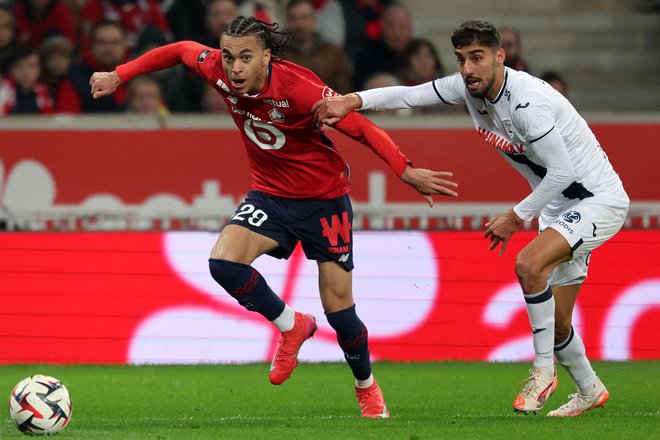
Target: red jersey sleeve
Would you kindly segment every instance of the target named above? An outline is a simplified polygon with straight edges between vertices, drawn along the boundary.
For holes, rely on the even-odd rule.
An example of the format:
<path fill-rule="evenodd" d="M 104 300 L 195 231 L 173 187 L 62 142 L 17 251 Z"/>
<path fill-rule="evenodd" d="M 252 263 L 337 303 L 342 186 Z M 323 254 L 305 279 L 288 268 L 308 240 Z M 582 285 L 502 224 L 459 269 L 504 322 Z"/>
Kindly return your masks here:
<path fill-rule="evenodd" d="M 365 145 L 373 151 L 392 168 L 398 177 L 402 175 L 408 165 L 412 164 L 385 131 L 374 124 L 370 120 L 356 112 L 351 112 L 334 126 L 339 131 L 357 141 Z"/>
<path fill-rule="evenodd" d="M 411 163 L 385 131 L 378 127 L 365 117 L 356 112 L 351 112 L 333 127 L 338 131 L 370 148 L 374 152 L 391 167 L 398 177 L 402 175 L 408 165 L 412 165 Z M 324 97 L 335 95 L 336 93 L 326 85 L 312 72 L 293 63 L 279 61 L 298 73 L 302 78 L 297 86 L 300 91 L 298 98 L 301 105 L 308 110 L 311 118 L 311 108 L 315 102 Z"/>
<path fill-rule="evenodd" d="M 212 50 L 196 42 L 190 41 L 182 41 L 156 48 L 133 60 L 127 63 L 117 66 L 116 71 L 121 81 L 125 82 L 141 74 L 162 70 L 182 63 L 198 72 L 198 58 L 206 51 Z"/>

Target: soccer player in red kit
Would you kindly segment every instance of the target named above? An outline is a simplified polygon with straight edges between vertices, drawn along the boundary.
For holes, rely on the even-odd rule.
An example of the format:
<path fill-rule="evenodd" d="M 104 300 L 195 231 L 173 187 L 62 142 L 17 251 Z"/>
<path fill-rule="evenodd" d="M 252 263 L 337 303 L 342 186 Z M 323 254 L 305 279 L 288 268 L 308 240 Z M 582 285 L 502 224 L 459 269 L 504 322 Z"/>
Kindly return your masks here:
<path fill-rule="evenodd" d="M 314 121 L 311 108 L 318 99 L 334 93 L 311 71 L 277 57 L 284 45 L 287 35 L 276 31 L 277 27 L 254 18 L 239 17 L 227 26 L 220 39 L 220 51 L 189 41 L 179 42 L 157 48 L 130 62 L 119 66 L 112 72 L 95 72 L 89 81 L 94 99 L 111 94 L 119 84 L 144 73 L 167 68 L 182 63 L 193 69 L 216 89 L 225 102 L 242 136 L 250 163 L 253 187 L 223 230 L 212 250 L 209 265 L 212 277 L 245 308 L 260 314 L 270 321 L 282 332 L 278 348 L 270 368 L 270 382 L 277 385 L 289 378 L 297 364 L 297 354 L 303 342 L 314 334 L 317 328 L 314 316 L 291 309 L 273 292 L 264 279 L 251 265 L 257 257 L 266 254 L 279 258 L 288 258 L 299 241 L 307 257 L 317 261 L 321 302 L 328 322 L 336 330 L 338 342 L 355 377 L 355 390 L 363 418 L 388 418 L 389 414 L 380 389 L 372 374 L 368 345 L 367 329 L 356 313 L 352 290 L 353 251 L 352 246 L 352 209 L 348 195 L 349 170 L 341 154 Z M 354 111 L 334 128 L 367 146 L 386 162 L 401 179 L 420 193 L 432 207 L 432 195 L 457 196 L 452 189 L 457 184 L 444 179 L 452 173 L 414 168 L 385 132 Z"/>

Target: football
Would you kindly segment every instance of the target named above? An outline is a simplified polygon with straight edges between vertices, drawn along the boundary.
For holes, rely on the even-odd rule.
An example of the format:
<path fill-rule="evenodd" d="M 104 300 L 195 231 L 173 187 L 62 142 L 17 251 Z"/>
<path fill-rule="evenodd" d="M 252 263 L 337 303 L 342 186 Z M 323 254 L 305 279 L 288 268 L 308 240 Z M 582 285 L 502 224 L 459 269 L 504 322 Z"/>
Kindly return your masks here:
<path fill-rule="evenodd" d="M 53 377 L 42 375 L 35 375 L 22 380 L 14 387 L 9 400 L 9 410 L 11 418 L 19 430 L 30 435 L 55 435 L 66 427 L 71 417 L 72 411 L 72 404 L 68 390 L 60 381 Z"/>

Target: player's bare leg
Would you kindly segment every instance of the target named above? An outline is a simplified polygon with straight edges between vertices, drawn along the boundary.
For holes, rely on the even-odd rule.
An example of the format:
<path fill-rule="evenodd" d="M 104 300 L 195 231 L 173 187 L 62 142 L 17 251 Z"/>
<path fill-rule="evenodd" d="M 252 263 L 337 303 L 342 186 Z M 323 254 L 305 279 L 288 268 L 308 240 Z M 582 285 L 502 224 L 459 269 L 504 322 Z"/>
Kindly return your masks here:
<path fill-rule="evenodd" d="M 571 250 L 565 239 L 555 230 L 548 228 L 540 234 L 518 254 L 515 269 L 524 294 L 528 316 L 533 334 L 533 341 L 535 353 L 533 366 L 530 370 L 530 376 L 525 380 L 525 384 L 514 400 L 513 405 L 515 411 L 523 413 L 536 413 L 542 409 L 545 403 L 555 390 L 557 386 L 557 378 L 553 355 L 555 320 L 555 300 L 552 289 L 547 282 L 548 275 L 558 265 L 570 259 Z"/>
<path fill-rule="evenodd" d="M 569 396 L 569 401 L 557 409 L 548 413 L 549 416 L 576 416 L 596 407 L 603 407 L 609 398 L 609 393 L 592 368 L 586 356 L 585 348 L 580 336 L 572 326 L 572 313 L 581 284 L 562 286 L 553 288 L 556 304 L 555 325 L 555 338 L 557 342 L 554 349 L 557 362 L 562 365 L 576 384 L 577 392 Z"/>
<path fill-rule="evenodd" d="M 290 377 L 298 362 L 297 355 L 302 343 L 314 334 L 317 328 L 314 316 L 295 311 L 281 300 L 270 288 L 263 277 L 250 265 L 257 257 L 275 249 L 279 246 L 276 241 L 238 225 L 230 225 L 225 227 L 212 251 L 209 263 L 211 274 L 216 281 L 245 308 L 259 313 L 270 321 L 282 332 L 276 353 L 271 364 L 269 375 L 271 383 L 278 385 Z"/>
<path fill-rule="evenodd" d="M 335 262 L 324 262 L 319 264 L 319 288 L 321 299 L 328 321 L 337 333 L 337 340 L 352 371 L 355 378 L 355 390 L 362 417 L 367 418 L 389 418 L 389 412 L 385 403 L 382 392 L 372 373 L 368 343 L 368 333 L 366 327 L 357 315 L 352 292 L 352 274 Z"/>

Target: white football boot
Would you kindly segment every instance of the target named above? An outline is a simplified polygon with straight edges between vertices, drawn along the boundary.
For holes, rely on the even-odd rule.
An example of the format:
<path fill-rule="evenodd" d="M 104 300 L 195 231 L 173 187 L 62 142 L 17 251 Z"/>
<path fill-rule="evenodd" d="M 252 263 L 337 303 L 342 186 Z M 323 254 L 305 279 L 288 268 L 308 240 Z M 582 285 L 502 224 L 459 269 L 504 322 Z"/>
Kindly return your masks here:
<path fill-rule="evenodd" d="M 514 411 L 526 414 L 533 413 L 535 414 L 542 409 L 548 399 L 557 387 L 558 382 L 557 377 L 556 370 L 553 370 L 554 375 L 549 377 L 542 374 L 541 370 L 536 368 L 529 369 L 530 377 L 523 382 L 527 382 L 521 391 L 516 397 L 513 402 Z"/>
<path fill-rule="evenodd" d="M 548 413 L 548 416 L 567 417 L 571 417 L 578 416 L 591 409 L 598 407 L 604 407 L 609 398 L 609 393 L 600 379 L 597 376 L 593 384 L 589 387 L 590 389 L 588 394 L 581 394 L 579 389 L 577 393 L 568 395 L 569 401 L 557 409 Z"/>

